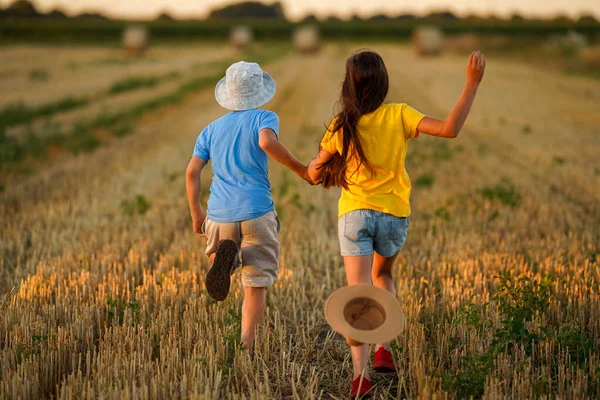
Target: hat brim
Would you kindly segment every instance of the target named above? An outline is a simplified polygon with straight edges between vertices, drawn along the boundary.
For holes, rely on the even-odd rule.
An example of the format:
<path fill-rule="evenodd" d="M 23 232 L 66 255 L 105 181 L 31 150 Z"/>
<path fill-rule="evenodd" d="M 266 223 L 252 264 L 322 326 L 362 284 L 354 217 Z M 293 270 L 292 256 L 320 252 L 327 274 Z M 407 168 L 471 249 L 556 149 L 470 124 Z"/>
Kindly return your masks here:
<path fill-rule="evenodd" d="M 215 97 L 218 103 L 223 107 L 229 110 L 236 111 L 242 111 L 257 108 L 267 103 L 274 97 L 276 90 L 276 85 L 274 80 L 268 73 L 263 71 L 263 88 L 258 88 L 255 92 L 245 95 L 233 96 L 227 91 L 226 77 L 222 78 L 217 84 L 215 88 Z"/>
<path fill-rule="evenodd" d="M 398 301 L 395 296 L 385 290 L 372 285 L 362 284 L 358 284 L 341 288 L 331 294 L 327 300 L 324 307 L 325 318 L 331 328 L 345 337 L 366 344 L 373 344 L 389 342 L 400 334 L 403 330 L 405 326 L 405 315 Z M 354 328 L 344 317 L 344 309 L 346 305 L 350 301 L 358 298 L 368 298 L 373 300 L 380 304 L 385 312 L 385 319 L 382 325 L 372 330 L 362 330 Z"/>

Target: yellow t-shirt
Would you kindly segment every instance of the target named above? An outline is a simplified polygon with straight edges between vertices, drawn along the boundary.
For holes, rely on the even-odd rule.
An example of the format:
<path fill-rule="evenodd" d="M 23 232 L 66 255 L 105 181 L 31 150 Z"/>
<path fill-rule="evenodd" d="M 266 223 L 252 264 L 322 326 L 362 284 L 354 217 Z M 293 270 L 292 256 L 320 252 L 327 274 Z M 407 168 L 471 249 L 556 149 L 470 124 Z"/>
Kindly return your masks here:
<path fill-rule="evenodd" d="M 405 104 L 384 104 L 374 111 L 361 117 L 357 129 L 365 155 L 374 167 L 376 174 L 372 175 L 366 167 L 362 166 L 357 170 L 358 161 L 355 157 L 348 160 L 346 174 L 349 185 L 348 189 L 342 189 L 338 207 L 338 215 L 341 216 L 352 211 L 362 209 L 369 209 L 383 212 L 400 217 L 410 216 L 410 201 L 411 183 L 405 168 L 405 158 L 409 139 L 418 137 L 417 127 L 424 115 Z M 341 154 L 343 149 L 342 129 L 336 132 L 328 131 L 321 142 L 322 148 L 332 154 L 337 153 Z M 329 129 L 333 129 L 335 118 L 330 125 Z"/>

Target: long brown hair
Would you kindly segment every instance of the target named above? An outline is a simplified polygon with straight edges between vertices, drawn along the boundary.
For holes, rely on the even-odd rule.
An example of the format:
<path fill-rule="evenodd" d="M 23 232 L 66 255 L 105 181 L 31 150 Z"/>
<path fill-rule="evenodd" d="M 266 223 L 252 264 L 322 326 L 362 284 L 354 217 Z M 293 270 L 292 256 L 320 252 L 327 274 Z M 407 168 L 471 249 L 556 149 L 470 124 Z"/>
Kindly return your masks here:
<path fill-rule="evenodd" d="M 323 168 L 322 183 L 326 188 L 333 186 L 340 186 L 348 189 L 349 184 L 346 173 L 349 157 L 358 157 L 358 165 L 355 174 L 362 165 L 372 174 L 376 174 L 371 162 L 367 159 L 358 135 L 358 123 L 361 117 L 379 108 L 387 96 L 389 88 L 389 80 L 387 70 L 384 62 L 380 55 L 372 51 L 366 50 L 360 50 L 346 60 L 345 75 L 341 90 L 339 102 L 341 109 L 336 118 L 332 128 L 326 134 L 342 130 L 343 144 L 342 154 L 335 154 L 331 160 L 321 166 Z"/>

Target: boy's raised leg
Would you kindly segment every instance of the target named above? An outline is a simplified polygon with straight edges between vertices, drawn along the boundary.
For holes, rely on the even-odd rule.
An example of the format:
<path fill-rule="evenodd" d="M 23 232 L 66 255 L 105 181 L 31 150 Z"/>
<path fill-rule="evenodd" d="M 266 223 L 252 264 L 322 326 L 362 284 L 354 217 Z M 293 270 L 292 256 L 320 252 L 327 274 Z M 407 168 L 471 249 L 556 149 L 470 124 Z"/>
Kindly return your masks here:
<path fill-rule="evenodd" d="M 253 347 L 256 330 L 256 326 L 261 320 L 266 304 L 266 288 L 262 287 L 254 287 L 244 286 L 244 298 L 242 308 L 241 344 L 243 348 L 251 352 L 253 351 Z"/>

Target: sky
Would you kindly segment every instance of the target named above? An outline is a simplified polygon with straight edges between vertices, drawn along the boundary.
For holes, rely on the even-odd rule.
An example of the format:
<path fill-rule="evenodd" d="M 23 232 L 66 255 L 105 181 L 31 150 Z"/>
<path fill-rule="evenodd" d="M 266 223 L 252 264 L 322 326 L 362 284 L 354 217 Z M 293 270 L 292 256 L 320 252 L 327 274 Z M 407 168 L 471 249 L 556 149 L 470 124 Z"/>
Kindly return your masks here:
<path fill-rule="evenodd" d="M 461 15 L 472 13 L 483 15 L 492 13 L 503 16 L 517 12 L 525 16 L 553 16 L 560 14 L 578 16 L 584 13 L 591 13 L 600 19 L 600 0 L 451 0 L 297 0 L 280 0 L 289 19 L 299 20 L 310 13 L 322 18 L 334 14 L 345 18 L 355 14 L 367 17 L 376 14 L 424 13 L 434 10 L 450 10 Z M 205 17 L 211 9 L 235 2 L 231 0 L 33 0 L 41 11 L 48 11 L 59 7 L 71 15 L 86 11 L 99 11 L 115 17 L 141 18 L 152 18 L 164 10 L 179 18 Z M 0 0 L 0 4 L 5 6 L 14 0 Z"/>

